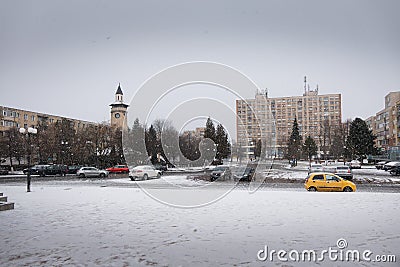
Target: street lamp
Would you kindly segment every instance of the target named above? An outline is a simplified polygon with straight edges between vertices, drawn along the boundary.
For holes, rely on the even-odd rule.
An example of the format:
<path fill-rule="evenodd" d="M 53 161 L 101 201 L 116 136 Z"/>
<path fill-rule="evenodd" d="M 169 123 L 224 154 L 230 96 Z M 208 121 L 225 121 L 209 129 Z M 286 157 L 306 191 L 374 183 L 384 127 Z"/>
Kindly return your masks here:
<path fill-rule="evenodd" d="M 27 192 L 32 192 L 30 191 L 31 175 L 30 171 L 31 172 L 30 168 L 31 162 L 31 135 L 33 134 L 37 134 L 37 129 L 30 127 L 26 130 L 25 128 L 20 128 L 19 131 L 21 134 L 25 134 L 27 139 L 27 146 L 28 144 L 27 150 L 28 156 L 27 154 L 28 163 L 27 182 Z"/>
<path fill-rule="evenodd" d="M 64 160 L 66 149 L 68 148 L 67 145 L 68 147 L 68 142 L 66 141 L 61 141 L 62 150 L 61 151 L 61 164 L 64 165 Z"/>

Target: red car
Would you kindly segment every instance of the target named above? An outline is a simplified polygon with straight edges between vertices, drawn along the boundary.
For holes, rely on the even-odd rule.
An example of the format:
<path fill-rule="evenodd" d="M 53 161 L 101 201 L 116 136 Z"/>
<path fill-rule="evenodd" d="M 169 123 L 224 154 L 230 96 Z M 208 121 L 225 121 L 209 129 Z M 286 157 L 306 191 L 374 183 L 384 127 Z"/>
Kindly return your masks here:
<path fill-rule="evenodd" d="M 105 169 L 110 173 L 129 173 L 129 168 L 125 165 L 116 165 L 116 166 L 109 168 Z"/>

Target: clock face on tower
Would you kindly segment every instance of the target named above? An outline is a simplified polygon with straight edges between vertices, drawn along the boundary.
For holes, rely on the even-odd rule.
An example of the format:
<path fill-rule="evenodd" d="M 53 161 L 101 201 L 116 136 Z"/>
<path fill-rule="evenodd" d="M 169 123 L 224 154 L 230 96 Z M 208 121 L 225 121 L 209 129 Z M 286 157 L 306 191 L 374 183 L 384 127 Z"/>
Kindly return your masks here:
<path fill-rule="evenodd" d="M 115 113 L 114 117 L 115 115 L 115 118 L 118 118 L 116 119 L 120 118 L 120 113 Z"/>

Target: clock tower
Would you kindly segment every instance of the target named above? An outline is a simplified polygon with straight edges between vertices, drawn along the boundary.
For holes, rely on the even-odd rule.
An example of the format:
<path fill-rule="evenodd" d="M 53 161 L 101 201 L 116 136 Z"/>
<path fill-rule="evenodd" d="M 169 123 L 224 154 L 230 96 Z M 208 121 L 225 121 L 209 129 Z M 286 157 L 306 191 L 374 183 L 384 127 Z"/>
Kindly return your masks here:
<path fill-rule="evenodd" d="M 127 116 L 126 118 L 127 113 L 127 109 L 129 105 L 123 103 L 123 93 L 119 83 L 117 90 L 115 94 L 115 102 L 111 104 L 110 103 L 111 109 L 111 127 L 120 128 L 122 129 L 122 127 L 127 127 Z"/>

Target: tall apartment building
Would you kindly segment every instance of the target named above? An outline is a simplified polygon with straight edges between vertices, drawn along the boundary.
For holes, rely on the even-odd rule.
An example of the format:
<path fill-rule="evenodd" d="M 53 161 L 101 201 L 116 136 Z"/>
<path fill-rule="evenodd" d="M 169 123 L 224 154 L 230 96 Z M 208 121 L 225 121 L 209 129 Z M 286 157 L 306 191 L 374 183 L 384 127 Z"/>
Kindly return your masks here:
<path fill-rule="evenodd" d="M 373 134 L 377 136 L 376 142 L 376 146 L 383 151 L 386 151 L 393 147 L 396 147 L 400 145 L 400 135 L 399 137 L 400 129 L 400 92 L 391 92 L 385 96 L 385 105 L 383 110 L 378 111 L 375 115 L 370 117 L 365 120 L 370 129 L 372 130 Z"/>
<path fill-rule="evenodd" d="M 319 148 L 319 153 L 325 150 L 323 147 L 329 144 L 331 135 L 335 128 L 340 126 L 342 120 L 341 103 L 341 94 L 332 94 L 318 95 L 318 87 L 314 90 L 306 89 L 307 85 L 305 83 L 305 93 L 301 96 L 282 97 L 274 98 L 269 98 L 266 92 L 256 94 L 255 99 L 240 100 L 236 100 L 237 126 L 237 142 L 245 151 L 249 156 L 253 153 L 254 141 L 259 139 L 263 142 L 267 156 L 276 156 L 283 157 L 295 118 L 297 119 L 299 126 L 300 133 L 303 138 L 310 136 L 315 140 Z"/>

